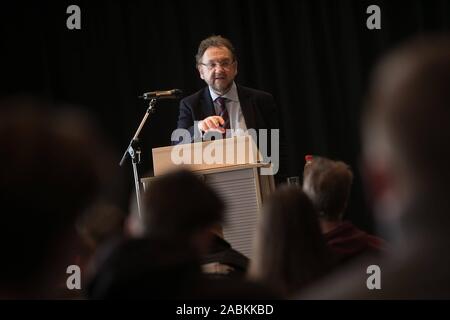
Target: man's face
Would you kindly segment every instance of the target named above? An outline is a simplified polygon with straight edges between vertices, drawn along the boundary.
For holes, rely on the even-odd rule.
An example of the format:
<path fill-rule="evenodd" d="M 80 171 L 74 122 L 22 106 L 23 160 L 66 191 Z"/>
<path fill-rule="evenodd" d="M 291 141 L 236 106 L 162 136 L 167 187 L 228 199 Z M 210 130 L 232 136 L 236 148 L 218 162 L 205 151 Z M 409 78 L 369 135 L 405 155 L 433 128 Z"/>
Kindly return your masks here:
<path fill-rule="evenodd" d="M 233 58 L 232 53 L 225 47 L 209 47 L 204 53 L 201 60 L 198 65 L 198 69 L 201 77 L 215 92 L 221 95 L 227 92 L 230 88 L 237 73 L 237 62 Z"/>

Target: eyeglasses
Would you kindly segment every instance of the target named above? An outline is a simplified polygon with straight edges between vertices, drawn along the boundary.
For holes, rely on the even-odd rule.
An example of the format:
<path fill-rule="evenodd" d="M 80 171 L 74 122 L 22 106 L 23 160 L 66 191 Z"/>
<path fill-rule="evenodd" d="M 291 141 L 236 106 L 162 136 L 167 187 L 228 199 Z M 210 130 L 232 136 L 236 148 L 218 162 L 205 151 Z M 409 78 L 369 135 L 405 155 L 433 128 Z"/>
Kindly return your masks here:
<path fill-rule="evenodd" d="M 219 66 L 224 69 L 228 69 L 232 66 L 231 65 L 235 63 L 235 61 L 225 60 L 224 61 L 212 62 L 206 64 L 204 63 L 199 63 L 199 64 L 204 66 L 210 71 L 214 69 L 218 66 Z"/>

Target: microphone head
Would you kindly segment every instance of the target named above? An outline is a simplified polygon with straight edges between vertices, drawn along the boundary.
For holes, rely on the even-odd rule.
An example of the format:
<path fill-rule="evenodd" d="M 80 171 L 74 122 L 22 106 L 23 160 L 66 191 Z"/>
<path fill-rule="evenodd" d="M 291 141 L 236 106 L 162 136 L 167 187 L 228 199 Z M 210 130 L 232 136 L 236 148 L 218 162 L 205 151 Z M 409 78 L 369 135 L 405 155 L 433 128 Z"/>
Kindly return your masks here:
<path fill-rule="evenodd" d="M 140 95 L 139 98 L 141 98 L 145 100 L 158 99 L 176 99 L 181 98 L 183 94 L 182 90 L 178 89 L 171 89 L 173 90 L 160 91 L 156 91 L 144 93 L 141 97 Z"/>
<path fill-rule="evenodd" d="M 173 92 L 173 96 L 176 98 L 181 98 L 183 94 L 183 91 L 179 89 L 173 89 L 172 92 Z"/>

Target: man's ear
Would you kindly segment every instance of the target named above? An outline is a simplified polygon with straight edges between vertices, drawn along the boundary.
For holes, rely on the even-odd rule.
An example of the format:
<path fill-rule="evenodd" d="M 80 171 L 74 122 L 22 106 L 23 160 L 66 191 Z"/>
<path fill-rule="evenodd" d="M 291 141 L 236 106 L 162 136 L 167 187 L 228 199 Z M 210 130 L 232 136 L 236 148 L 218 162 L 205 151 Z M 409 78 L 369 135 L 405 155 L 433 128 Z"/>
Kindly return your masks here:
<path fill-rule="evenodd" d="M 210 231 L 218 236 L 222 238 L 224 238 L 223 229 L 222 225 L 218 223 L 216 224 L 215 224 L 211 227 Z"/>

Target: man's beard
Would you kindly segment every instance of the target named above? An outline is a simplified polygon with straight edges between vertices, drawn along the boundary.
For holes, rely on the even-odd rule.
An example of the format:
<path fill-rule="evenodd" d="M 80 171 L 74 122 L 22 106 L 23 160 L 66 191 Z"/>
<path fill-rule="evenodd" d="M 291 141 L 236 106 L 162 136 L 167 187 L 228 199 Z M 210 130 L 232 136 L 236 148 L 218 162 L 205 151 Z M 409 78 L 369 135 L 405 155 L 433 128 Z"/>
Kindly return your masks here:
<path fill-rule="evenodd" d="M 226 85 L 222 83 L 220 84 L 215 84 L 214 81 L 212 86 L 211 86 L 214 90 L 215 91 L 220 93 L 223 94 L 227 92 L 228 92 L 231 87 L 233 82 L 231 80 L 230 82 L 226 84 Z"/>

